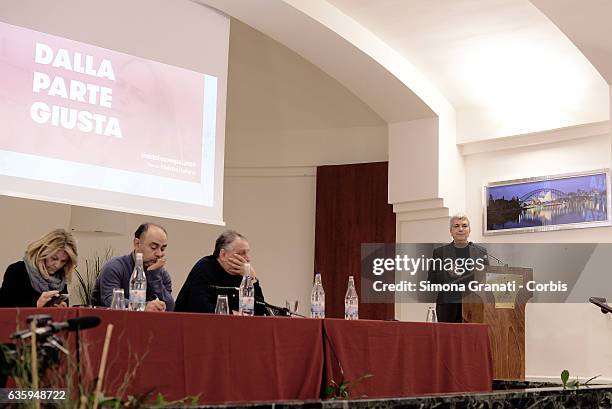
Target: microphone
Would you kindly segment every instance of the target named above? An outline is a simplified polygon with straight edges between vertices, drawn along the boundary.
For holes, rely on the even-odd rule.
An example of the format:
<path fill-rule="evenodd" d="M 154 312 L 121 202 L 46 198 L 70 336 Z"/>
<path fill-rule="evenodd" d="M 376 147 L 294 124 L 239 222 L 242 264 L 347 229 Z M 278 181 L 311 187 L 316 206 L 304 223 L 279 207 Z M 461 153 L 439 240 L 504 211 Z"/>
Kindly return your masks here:
<path fill-rule="evenodd" d="M 286 308 L 275 306 L 264 301 L 258 300 L 256 298 L 255 303 L 258 305 L 263 306 L 266 312 L 268 312 L 269 313 L 265 315 L 276 316 L 291 316 L 291 315 L 290 311 Z"/>
<path fill-rule="evenodd" d="M 87 329 L 95 327 L 99 325 L 101 321 L 99 317 L 95 316 L 86 316 L 69 319 L 64 322 L 54 323 L 52 322 L 43 327 L 39 327 L 35 329 L 36 336 L 48 336 L 61 331 L 76 331 L 82 329 Z M 16 332 L 11 335 L 11 339 L 17 339 L 15 338 L 23 339 L 31 337 L 32 333 L 29 329 Z"/>
<path fill-rule="evenodd" d="M 483 258 L 485 261 L 489 256 L 495 260 L 500 264 L 503 264 L 506 268 L 509 265 L 505 263 L 498 258 L 488 253 L 488 251 L 486 248 L 476 244 L 472 242 L 468 242 L 468 246 L 473 246 L 485 254 Z M 459 275 L 458 277 L 451 280 L 449 284 L 454 284 L 463 283 L 467 282 L 470 278 L 474 276 L 474 270 L 468 270 L 466 274 Z"/>
<path fill-rule="evenodd" d="M 211 288 L 219 290 L 228 290 L 239 291 L 239 287 L 225 286 L 219 286 L 210 284 L 208 287 Z"/>
<path fill-rule="evenodd" d="M 602 313 L 606 314 L 607 313 L 612 312 L 612 307 L 610 307 L 607 303 L 606 298 L 600 297 L 590 297 L 588 301 L 600 307 Z"/>
<path fill-rule="evenodd" d="M 281 315 L 289 317 L 292 316 L 298 316 L 303 318 L 307 318 L 305 316 L 297 313 L 292 313 L 289 309 L 285 307 L 281 307 L 270 304 L 264 301 L 258 300 L 256 298 L 255 303 L 265 307 L 267 311 L 270 311 L 270 315 L 277 316 Z"/>
<path fill-rule="evenodd" d="M 258 299 L 258 297 L 255 297 L 255 304 L 264 307 L 265 311 L 269 312 L 269 315 L 277 316 L 280 315 L 287 316 L 291 316 L 290 311 L 286 308 L 279 307 L 268 303 L 263 300 Z M 217 290 L 230 291 L 238 293 L 240 289 L 238 288 L 240 287 L 224 286 L 210 285 L 207 287 Z"/>
<path fill-rule="evenodd" d="M 490 254 L 486 248 L 476 244 L 472 242 L 469 242 L 469 245 L 471 245 L 479 249 L 484 252 L 488 256 L 486 257 L 492 258 L 500 264 L 505 266 L 506 268 L 509 265 L 498 258 L 491 254 Z"/>

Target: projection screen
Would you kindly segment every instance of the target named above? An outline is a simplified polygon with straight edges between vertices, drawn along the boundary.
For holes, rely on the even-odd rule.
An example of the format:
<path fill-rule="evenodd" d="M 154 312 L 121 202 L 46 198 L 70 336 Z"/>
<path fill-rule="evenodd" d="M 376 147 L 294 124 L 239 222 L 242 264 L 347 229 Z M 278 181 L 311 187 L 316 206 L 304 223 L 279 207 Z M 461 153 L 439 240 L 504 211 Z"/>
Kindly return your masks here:
<path fill-rule="evenodd" d="M 194 71 L 1 22 L 0 24 L 0 193 L 6 195 L 222 225 L 222 200 L 224 128 L 225 107 L 220 110 L 219 77 Z"/>

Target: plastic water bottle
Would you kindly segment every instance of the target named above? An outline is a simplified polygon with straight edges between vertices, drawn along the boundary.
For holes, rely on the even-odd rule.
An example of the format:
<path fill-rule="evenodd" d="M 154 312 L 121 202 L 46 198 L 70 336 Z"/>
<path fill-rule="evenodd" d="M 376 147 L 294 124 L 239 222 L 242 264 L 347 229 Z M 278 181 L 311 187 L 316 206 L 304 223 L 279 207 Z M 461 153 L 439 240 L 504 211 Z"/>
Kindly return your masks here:
<path fill-rule="evenodd" d="M 355 288 L 354 277 L 349 275 L 348 281 L 348 285 L 344 303 L 345 305 L 345 320 L 358 320 L 358 296 Z"/>
<path fill-rule="evenodd" d="M 241 315 L 254 316 L 254 309 L 255 291 L 253 279 L 251 275 L 251 267 L 249 263 L 245 263 L 244 268 L 243 278 L 240 286 L 239 295 L 239 312 Z"/>
<path fill-rule="evenodd" d="M 130 294 L 129 299 L 130 309 L 134 311 L 144 311 L 146 302 L 146 292 L 147 284 L 146 277 L 143 265 L 143 257 L 142 253 L 136 253 L 136 260 L 134 269 L 130 279 Z"/>
<path fill-rule="evenodd" d="M 316 273 L 313 288 L 311 294 L 311 318 L 325 318 L 325 293 L 322 285 L 320 273 Z"/>

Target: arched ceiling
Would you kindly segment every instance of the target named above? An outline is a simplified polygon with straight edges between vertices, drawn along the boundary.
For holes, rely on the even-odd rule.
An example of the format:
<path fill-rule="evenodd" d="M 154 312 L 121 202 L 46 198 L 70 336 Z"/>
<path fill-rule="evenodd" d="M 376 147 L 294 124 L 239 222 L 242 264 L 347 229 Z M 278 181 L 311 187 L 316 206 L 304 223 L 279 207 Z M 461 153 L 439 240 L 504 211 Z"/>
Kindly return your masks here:
<path fill-rule="evenodd" d="M 530 0 L 534 5 L 562 30 L 565 35 L 572 41 L 589 60 L 606 80 L 608 84 L 612 84 L 612 2 L 608 0 L 589 0 L 578 3 L 573 0 Z"/>
<path fill-rule="evenodd" d="M 442 1 L 416 0 L 327 0 L 341 11 L 355 19 L 408 59 L 438 87 L 457 112 L 457 134 L 459 143 L 533 132 L 607 120 L 609 116 L 609 88 L 599 73 L 570 40 L 528 0 L 464 0 Z"/>
<path fill-rule="evenodd" d="M 335 78 L 370 106 L 389 123 L 437 115 L 456 114 L 458 143 L 534 132 L 609 120 L 609 86 L 596 69 L 562 31 L 528 0 L 457 0 L 447 1 L 411 0 L 196 0 L 220 10 L 248 24 L 294 50 Z M 576 21 L 569 25 L 588 32 L 600 42 L 590 42 L 598 51 L 609 36 L 588 31 L 589 19 L 581 25 Z M 538 7 L 556 9 L 557 0 L 533 0 Z M 561 15 L 568 19 L 572 14 L 569 0 L 560 0 L 565 8 Z M 601 59 L 611 63 L 604 55 Z M 608 0 L 593 0 L 602 3 Z"/>
<path fill-rule="evenodd" d="M 407 121 L 436 116 L 435 109 L 430 108 L 434 103 L 425 103 L 415 88 L 406 87 L 403 81 L 380 64 L 381 58 L 371 58 L 363 48 L 369 47 L 381 50 L 385 47 L 378 39 L 365 31 L 361 26 L 344 16 L 336 9 L 325 2 L 303 2 L 304 6 L 323 6 L 324 10 L 315 10 L 312 16 L 283 0 L 191 0 L 215 8 L 249 25 L 296 52 L 337 80 L 368 105 L 388 123 Z M 329 25 L 343 28 L 355 35 L 361 36 L 362 43 L 361 47 L 353 45 L 351 40 L 336 33 Z M 406 60 L 402 61 L 407 72 L 416 75 Z M 325 24 L 318 20 L 331 16 L 336 21 Z M 402 60 L 394 51 L 386 47 L 393 56 Z"/>
<path fill-rule="evenodd" d="M 463 0 L 441 1 L 419 0 L 327 0 L 369 29 L 411 61 L 437 83 L 456 109 L 477 108 L 490 102 L 490 94 L 509 97 L 511 93 L 521 94 L 535 91 L 530 87 L 537 82 L 544 89 L 557 88 L 565 73 L 560 66 L 579 75 L 581 84 L 573 85 L 587 90 L 601 85 L 601 80 L 585 58 L 580 55 L 572 44 L 534 7 L 526 0 Z"/>

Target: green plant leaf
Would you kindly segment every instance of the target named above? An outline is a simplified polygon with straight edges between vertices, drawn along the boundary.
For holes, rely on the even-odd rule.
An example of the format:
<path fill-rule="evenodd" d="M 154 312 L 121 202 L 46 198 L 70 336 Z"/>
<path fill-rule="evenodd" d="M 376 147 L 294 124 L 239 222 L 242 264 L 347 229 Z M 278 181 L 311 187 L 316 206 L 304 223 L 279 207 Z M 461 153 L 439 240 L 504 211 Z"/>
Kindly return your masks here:
<path fill-rule="evenodd" d="M 329 384 L 326 387 L 325 392 L 325 396 L 329 399 L 334 397 L 334 393 L 335 389 L 333 385 Z"/>
<path fill-rule="evenodd" d="M 370 378 L 374 376 L 373 374 L 367 373 L 358 378 L 354 381 L 351 383 L 351 387 L 353 387 L 357 385 L 366 379 Z"/>
<path fill-rule="evenodd" d="M 165 398 L 163 394 L 158 392 L 158 393 L 155 400 L 153 404 L 159 406 L 161 406 L 165 404 L 166 402 Z"/>
<path fill-rule="evenodd" d="M 344 381 L 339 384 L 334 381 L 335 380 L 330 380 L 325 390 L 325 394 L 326 398 L 331 399 L 349 399 L 352 388 L 353 388 L 365 379 L 373 377 L 373 374 L 365 374 L 353 381 Z"/>
<path fill-rule="evenodd" d="M 198 394 L 193 396 L 189 396 L 188 399 L 190 401 L 190 405 L 193 406 L 197 405 L 198 404 L 200 399 L 201 393 Z"/>
<path fill-rule="evenodd" d="M 84 265 L 84 269 L 76 268 L 75 272 L 78 280 L 77 285 L 77 292 L 80 299 L 80 303 L 84 305 L 91 305 L 91 294 L 95 284 L 96 280 L 100 273 L 102 267 L 112 256 L 112 248 L 108 247 L 105 251 L 104 255 L 95 254 L 91 257 L 85 259 Z"/>
<path fill-rule="evenodd" d="M 341 395 L 346 391 L 349 386 L 349 384 L 348 382 L 344 382 L 339 386 L 338 390 Z"/>
<path fill-rule="evenodd" d="M 564 387 L 565 388 L 569 379 L 569 371 L 566 369 L 561 372 L 561 380 Z"/>
<path fill-rule="evenodd" d="M 583 385 L 587 386 L 590 382 L 601 376 L 601 374 L 599 375 L 597 375 L 590 378 L 586 381 L 585 381 Z"/>

